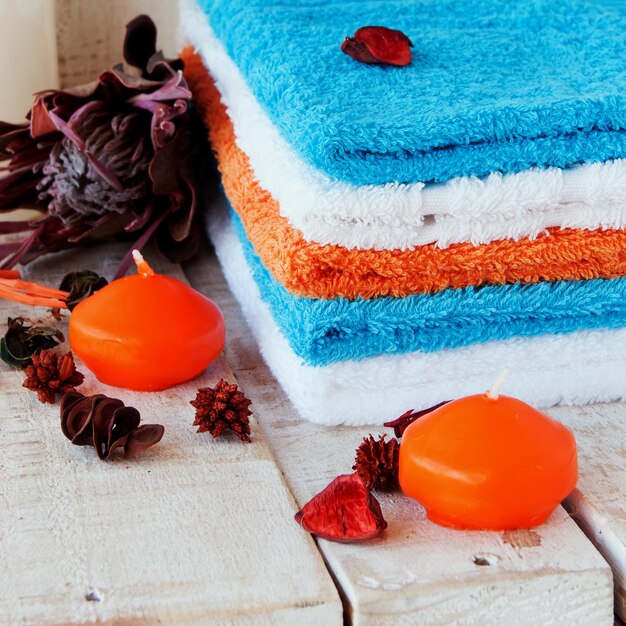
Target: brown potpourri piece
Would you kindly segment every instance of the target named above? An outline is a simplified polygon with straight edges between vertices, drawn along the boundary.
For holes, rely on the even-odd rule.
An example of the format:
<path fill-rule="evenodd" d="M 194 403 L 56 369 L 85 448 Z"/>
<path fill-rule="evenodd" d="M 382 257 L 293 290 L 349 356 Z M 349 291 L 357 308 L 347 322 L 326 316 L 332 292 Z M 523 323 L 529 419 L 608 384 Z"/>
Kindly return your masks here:
<path fill-rule="evenodd" d="M 209 432 L 215 439 L 228 430 L 232 431 L 241 441 L 250 442 L 250 430 L 249 417 L 252 413 L 249 409 L 251 402 L 238 388 L 237 384 L 230 384 L 221 378 L 213 388 L 205 387 L 198 390 L 196 398 L 189 403 L 196 409 L 193 425 L 198 427 L 197 433 Z"/>
<path fill-rule="evenodd" d="M 111 398 L 101 394 L 86 396 L 78 392 L 69 392 L 62 398 L 60 410 L 61 416 L 61 427 L 64 435 L 75 445 L 92 445 L 95 449 L 100 460 L 110 460 L 113 452 L 123 446 L 125 459 L 129 459 L 159 442 L 164 435 L 164 426 L 157 424 L 145 424 L 140 426 L 140 415 L 137 409 L 127 406 L 119 399 Z"/>
<path fill-rule="evenodd" d="M 368 541 L 379 537 L 387 526 L 378 501 L 370 492 L 359 474 L 339 475 L 322 491 L 307 502 L 294 518 L 305 530 L 317 536 L 333 541 L 348 543 Z"/>
<path fill-rule="evenodd" d="M 62 291 L 68 292 L 66 299 L 67 308 L 71 311 L 81 302 L 107 285 L 108 281 L 103 277 L 96 273 L 90 270 L 81 270 L 67 273 L 61 281 L 59 288 Z"/>
<path fill-rule="evenodd" d="M 386 435 L 381 435 L 377 441 L 370 433 L 369 437 L 365 438 L 356 451 L 355 463 L 352 468 L 364 481 L 368 489 L 393 490 L 399 486 L 398 480 L 399 442 L 395 438 L 385 441 Z"/>
<path fill-rule="evenodd" d="M 6 334 L 0 339 L 0 359 L 13 367 L 22 368 L 32 364 L 32 356 L 45 349 L 52 349 L 65 340 L 63 333 L 57 328 L 38 321 L 34 321 L 21 317 L 8 318 Z"/>
<path fill-rule="evenodd" d="M 56 400 L 56 395 L 73 391 L 84 382 L 84 375 L 76 370 L 74 359 L 71 351 L 60 356 L 49 350 L 42 350 L 37 354 L 32 355 L 32 363 L 24 369 L 26 378 L 22 386 L 28 389 L 37 392 L 40 402 L 54 404 Z"/>
<path fill-rule="evenodd" d="M 408 426 L 418 419 L 441 407 L 450 402 L 450 400 L 447 400 L 425 409 L 415 412 L 411 408 L 395 420 L 384 423 L 385 427 L 393 428 L 396 437 L 401 438 L 404 432 Z"/>

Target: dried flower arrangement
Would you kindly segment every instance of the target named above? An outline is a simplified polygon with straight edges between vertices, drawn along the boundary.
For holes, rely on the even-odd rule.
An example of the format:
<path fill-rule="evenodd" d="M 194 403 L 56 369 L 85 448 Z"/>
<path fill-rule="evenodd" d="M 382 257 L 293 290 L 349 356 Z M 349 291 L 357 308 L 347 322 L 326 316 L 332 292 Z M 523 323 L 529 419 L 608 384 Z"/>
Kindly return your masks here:
<path fill-rule="evenodd" d="M 0 171 L 7 172 L 0 180 L 0 213 L 19 208 L 34 208 L 42 213 L 42 218 L 31 222 L 0 222 L 0 234 L 20 232 L 28 233 L 21 242 L 0 244 L 0 268 L 12 268 L 18 263 L 26 263 L 45 253 L 121 234 L 135 237 L 132 247 L 140 249 L 153 235 L 161 250 L 171 259 L 181 261 L 193 255 L 199 246 L 198 209 L 198 177 L 203 158 L 200 124 L 193 110 L 190 91 L 183 76 L 181 60 L 167 60 L 156 49 L 156 26 L 145 14 L 128 23 L 124 45 L 124 57 L 129 69 L 120 64 L 103 72 L 94 83 L 65 90 L 50 90 L 39 93 L 28 115 L 29 124 L 17 125 L 0 122 L 0 161 L 9 161 Z M 130 260 L 130 255 L 121 264 L 118 275 L 124 274 Z"/>
<path fill-rule="evenodd" d="M 295 516 L 295 520 L 306 530 L 318 536 L 329 540 L 343 542 L 357 542 L 366 541 L 380 537 L 387 525 L 382 513 L 380 504 L 372 494 L 371 490 L 392 491 L 399 488 L 398 476 L 400 445 L 399 439 L 410 424 L 448 402 L 443 402 L 430 408 L 415 412 L 411 409 L 395 420 L 385 423 L 386 427 L 393 428 L 396 438 L 386 439 L 386 434 L 380 435 L 376 440 L 371 434 L 363 439 L 357 450 L 353 467 L 355 474 L 338 476 L 321 492 L 308 501 Z"/>

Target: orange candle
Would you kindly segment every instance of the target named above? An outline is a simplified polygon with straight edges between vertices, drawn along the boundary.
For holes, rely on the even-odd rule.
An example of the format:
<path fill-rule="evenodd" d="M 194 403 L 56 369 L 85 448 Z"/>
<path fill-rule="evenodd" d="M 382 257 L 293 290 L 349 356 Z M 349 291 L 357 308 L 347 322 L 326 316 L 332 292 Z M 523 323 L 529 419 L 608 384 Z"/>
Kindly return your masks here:
<path fill-rule="evenodd" d="M 69 324 L 69 341 L 72 349 L 101 382 L 114 386 L 143 391 L 161 390 L 196 377 L 221 353 L 225 342 L 224 318 L 216 304 L 187 285 L 171 277 L 155 274 L 139 253 L 134 252 L 139 273 L 116 280 L 82 302 L 72 311 Z"/>
<path fill-rule="evenodd" d="M 480 529 L 503 530 L 535 527 L 544 522 L 564 498 L 575 488 L 578 474 L 576 444 L 573 434 L 564 425 L 517 399 L 500 395 L 494 390 L 481 395 L 468 396 L 446 404 L 412 423 L 403 433 L 399 458 L 399 481 L 404 493 L 418 500 L 426 510 L 428 518 L 437 523 L 459 529 Z"/>

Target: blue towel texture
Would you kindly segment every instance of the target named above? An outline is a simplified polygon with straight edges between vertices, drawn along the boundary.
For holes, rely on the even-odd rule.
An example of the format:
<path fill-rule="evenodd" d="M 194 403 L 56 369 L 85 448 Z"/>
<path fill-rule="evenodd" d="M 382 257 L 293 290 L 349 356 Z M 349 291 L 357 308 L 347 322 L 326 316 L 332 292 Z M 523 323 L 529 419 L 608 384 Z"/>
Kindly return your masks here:
<path fill-rule="evenodd" d="M 212 27 L 243 74 L 255 95 L 289 143 L 311 164 L 335 178 L 358 184 L 378 184 L 387 182 L 444 181 L 457 176 L 521 171 L 532 166 L 565 166 L 626 156 L 626 14 L 612 5 L 583 0 L 199 0 Z M 403 30 L 415 44 L 411 66 L 397 68 L 361 64 L 339 51 L 342 40 L 361 26 L 375 24 Z"/>
<path fill-rule="evenodd" d="M 295 352 L 307 364 L 320 366 L 347 359 L 358 360 L 376 355 L 418 351 L 429 352 L 518 336 L 533 336 L 550 333 L 557 334 L 601 328 L 617 328 L 626 326 L 626 279 L 545 282 L 536 284 L 515 284 L 444 290 L 433 295 L 427 294 L 396 298 L 351 301 L 339 298 L 331 300 L 311 299 L 293 295 L 271 277 L 256 254 L 237 215 L 231 210 L 231 214 L 248 263 L 263 299 L 269 306 L 277 324 Z"/>

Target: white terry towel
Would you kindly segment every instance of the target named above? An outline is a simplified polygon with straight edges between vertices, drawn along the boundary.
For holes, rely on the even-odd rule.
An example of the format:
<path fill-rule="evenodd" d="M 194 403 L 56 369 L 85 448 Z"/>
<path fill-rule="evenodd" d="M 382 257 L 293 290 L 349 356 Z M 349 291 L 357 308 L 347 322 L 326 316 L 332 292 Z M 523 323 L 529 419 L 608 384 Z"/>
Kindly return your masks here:
<path fill-rule="evenodd" d="M 215 80 L 234 125 L 238 147 L 247 154 L 258 181 L 279 202 L 281 214 L 310 241 L 363 249 L 404 249 L 435 242 L 442 248 L 458 242 L 487 243 L 495 240 L 534 237 L 549 227 L 592 229 L 626 228 L 626 159 L 583 165 L 566 170 L 555 168 L 529 170 L 515 174 L 494 173 L 485 179 L 461 177 L 440 185 L 398 184 L 358 186 L 331 179 L 305 162 L 284 139 L 259 104 L 236 66 L 212 31 L 206 17 L 194 0 L 183 0 L 181 7 L 182 28 L 185 35 L 200 53 L 206 66 Z"/>
<path fill-rule="evenodd" d="M 229 286 L 239 303 L 269 367 L 302 417 L 322 424 L 379 424 L 399 416 L 406 410 L 426 408 L 442 401 L 482 392 L 489 388 L 502 369 L 509 367 L 513 373 L 502 393 L 519 398 L 539 408 L 560 404 L 576 405 L 626 399 L 626 329 L 577 332 L 566 335 L 551 335 L 477 344 L 464 348 L 437 352 L 379 356 L 359 361 L 345 361 L 322 367 L 303 365 L 279 330 L 249 271 L 241 245 L 224 206 L 211 212 L 209 230 Z"/>

